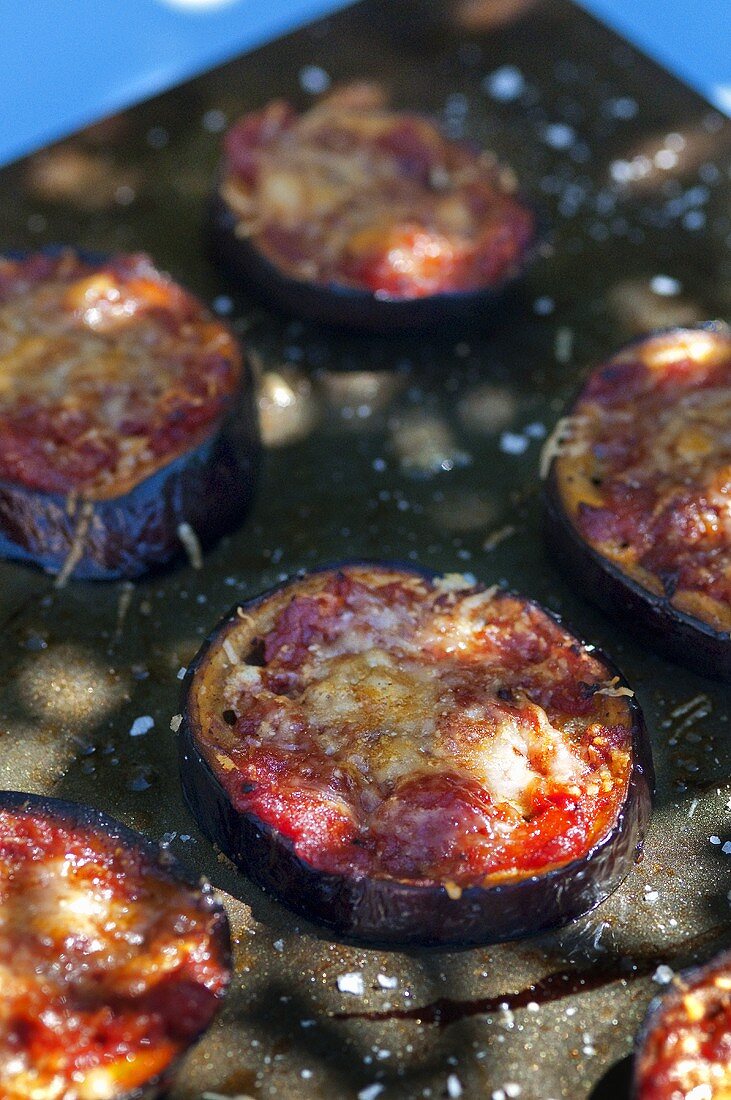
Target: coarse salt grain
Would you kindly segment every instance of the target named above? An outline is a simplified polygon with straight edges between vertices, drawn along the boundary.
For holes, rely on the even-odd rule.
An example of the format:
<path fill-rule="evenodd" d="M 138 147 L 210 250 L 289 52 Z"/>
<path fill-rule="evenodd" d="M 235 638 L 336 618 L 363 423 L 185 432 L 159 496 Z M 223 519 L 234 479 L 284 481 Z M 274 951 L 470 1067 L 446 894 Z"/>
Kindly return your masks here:
<path fill-rule="evenodd" d="M 135 719 L 130 728 L 129 733 L 130 737 L 136 737 L 141 736 L 149 732 L 154 726 L 154 720 L 151 716 L 147 715 L 145 716 L 141 716 Z"/>
<path fill-rule="evenodd" d="M 656 969 L 652 977 L 653 981 L 662 985 L 670 983 L 674 976 L 674 972 L 671 967 L 661 963 Z"/>
<path fill-rule="evenodd" d="M 650 281 L 650 288 L 657 296 L 674 296 L 680 293 L 682 289 L 681 283 L 676 279 L 669 276 L 660 274 L 653 277 Z"/>
<path fill-rule="evenodd" d="M 357 1095 L 359 1100 L 375 1100 L 384 1090 L 384 1085 L 380 1083 L 374 1083 L 360 1090 Z"/>
<path fill-rule="evenodd" d="M 376 975 L 376 980 L 379 986 L 384 989 L 395 989 L 398 985 L 398 977 L 394 976 L 390 976 L 380 973 Z"/>
<path fill-rule="evenodd" d="M 340 992 L 347 993 L 356 996 L 362 996 L 364 992 L 364 980 L 361 972 L 351 972 L 337 976 L 336 983 Z"/>
<path fill-rule="evenodd" d="M 506 65 L 499 68 L 487 76 L 482 84 L 483 90 L 493 98 L 502 102 L 509 102 L 521 95 L 525 87 L 525 81 L 522 73 L 516 66 Z"/>
<path fill-rule="evenodd" d="M 511 432 L 503 432 L 499 442 L 500 450 L 504 453 L 512 455 L 521 455 L 528 449 L 529 441 L 525 435 Z"/>
<path fill-rule="evenodd" d="M 447 1079 L 447 1090 L 448 1096 L 454 1100 L 462 1096 L 463 1090 L 462 1084 L 459 1078 L 456 1074 L 450 1074 Z"/>

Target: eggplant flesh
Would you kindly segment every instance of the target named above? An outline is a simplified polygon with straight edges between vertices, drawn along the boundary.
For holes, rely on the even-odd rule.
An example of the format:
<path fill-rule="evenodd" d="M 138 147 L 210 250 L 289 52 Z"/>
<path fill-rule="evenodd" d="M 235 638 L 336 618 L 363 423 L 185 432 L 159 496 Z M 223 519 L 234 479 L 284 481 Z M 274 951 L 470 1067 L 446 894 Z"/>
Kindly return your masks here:
<path fill-rule="evenodd" d="M 470 885 L 457 891 L 442 883 L 423 884 L 374 875 L 334 873 L 317 869 L 298 855 L 292 841 L 254 813 L 238 810 L 212 765 L 205 747 L 205 712 L 196 698 L 199 684 L 206 683 L 206 706 L 217 706 L 212 691 L 211 670 L 232 631 L 245 619 L 257 616 L 270 599 L 280 597 L 280 587 L 237 606 L 218 624 L 188 669 L 183 687 L 182 717 L 178 732 L 180 773 L 185 799 L 202 832 L 254 881 L 299 914 L 349 940 L 387 947 L 470 947 L 533 936 L 566 923 L 595 908 L 619 886 L 636 861 L 651 813 L 655 781 L 650 746 L 640 707 L 632 696 L 627 701 L 631 716 L 631 767 L 624 799 L 610 829 L 582 857 L 544 872 L 483 886 Z M 598 655 L 610 678 L 618 673 L 611 662 Z M 431 578 L 431 574 L 398 568 L 399 574 Z M 376 563 L 366 563 L 369 569 L 389 568 Z"/>
<path fill-rule="evenodd" d="M 130 829 L 101 811 L 88 806 L 45 796 L 15 791 L 0 791 L 0 813 L 7 813 L 11 819 L 27 816 L 42 823 L 36 847 L 42 847 L 56 824 L 66 830 L 78 831 L 92 846 L 96 837 L 103 848 L 114 844 L 114 859 L 137 855 L 142 867 L 146 867 L 169 888 L 180 890 L 181 904 L 192 908 L 205 922 L 205 940 L 210 956 L 209 968 L 218 970 L 219 986 L 214 999 L 207 990 L 208 1006 L 205 1012 L 198 1009 L 200 1019 L 194 1031 L 181 1032 L 176 1041 L 178 1048 L 166 1065 L 156 1067 L 145 1080 L 131 1088 L 108 1094 L 116 1100 L 152 1100 L 164 1094 L 170 1086 L 183 1058 L 200 1039 L 212 1022 L 231 978 L 232 956 L 230 928 L 225 910 L 210 887 L 187 869 L 164 848 Z M 83 897 L 92 903 L 89 913 L 93 913 L 93 889 L 86 880 L 82 880 Z M 35 869 L 45 856 L 43 850 L 32 853 Z M 181 990 L 193 980 L 183 975 Z M 63 881 L 73 884 L 72 872 Z M 76 1075 L 69 1088 L 79 1086 Z M 0 1092 L 5 1083 L 0 1069 Z M 50 858 L 58 858 L 59 852 L 54 852 Z M 0 895 L 5 892 L 0 882 Z M 31 940 L 26 938 L 26 951 Z M 127 906 L 136 904 L 132 899 Z"/>
<path fill-rule="evenodd" d="M 731 681 L 731 631 L 717 627 L 676 606 L 671 595 L 650 590 L 632 576 L 616 562 L 604 555 L 585 538 L 569 513 L 566 503 L 566 485 L 574 475 L 574 463 L 582 460 L 563 455 L 551 461 L 544 493 L 544 532 L 546 544 L 553 557 L 584 597 L 597 605 L 658 653 L 704 676 L 727 682 Z M 729 329 L 724 325 L 710 323 L 696 328 L 663 330 L 638 339 L 625 347 L 617 356 L 625 356 L 636 349 L 641 355 L 644 346 L 656 341 L 686 340 L 695 337 L 712 342 L 729 341 Z M 582 399 L 581 394 L 571 412 L 575 414 Z M 582 472 L 579 479 L 583 485 L 586 475 Z M 611 368 L 615 356 L 606 366 Z"/>

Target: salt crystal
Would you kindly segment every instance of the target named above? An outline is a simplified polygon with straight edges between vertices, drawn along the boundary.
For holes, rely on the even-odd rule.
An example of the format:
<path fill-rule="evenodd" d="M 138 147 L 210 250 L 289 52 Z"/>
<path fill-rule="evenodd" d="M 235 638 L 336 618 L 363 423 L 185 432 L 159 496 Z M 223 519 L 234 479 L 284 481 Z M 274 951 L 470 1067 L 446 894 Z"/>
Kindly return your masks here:
<path fill-rule="evenodd" d="M 653 292 L 659 296 L 666 297 L 674 296 L 680 293 L 682 289 L 682 284 L 676 279 L 666 275 L 659 274 L 653 277 L 650 281 L 650 287 Z"/>
<path fill-rule="evenodd" d="M 375 1100 L 384 1090 L 384 1085 L 380 1083 L 374 1083 L 360 1090 L 357 1095 L 359 1100 Z"/>
<path fill-rule="evenodd" d="M 361 972 L 350 972 L 337 977 L 336 983 L 340 992 L 347 993 L 357 996 L 362 996 L 364 992 L 364 980 Z"/>
<path fill-rule="evenodd" d="M 214 312 L 220 315 L 228 315 L 232 312 L 234 304 L 232 299 L 227 295 L 219 295 L 214 299 L 212 304 Z"/>
<path fill-rule="evenodd" d="M 662 985 L 670 983 L 672 981 L 674 974 L 672 968 L 662 963 L 655 971 L 652 977 L 655 982 Z"/>
<path fill-rule="evenodd" d="M 326 71 L 320 67 L 315 65 L 307 65 L 300 70 L 299 77 L 300 86 L 303 90 L 311 94 L 320 94 L 327 90 L 330 86 L 331 82 L 330 78 Z"/>
<path fill-rule="evenodd" d="M 227 116 L 222 110 L 214 108 L 205 112 L 203 116 L 202 122 L 204 129 L 210 133 L 220 133 L 225 129 L 227 121 Z"/>
<path fill-rule="evenodd" d="M 528 438 L 524 435 L 507 431 L 502 433 L 499 444 L 501 452 L 512 455 L 521 455 L 528 449 L 529 443 Z"/>
<path fill-rule="evenodd" d="M 554 123 L 546 126 L 543 132 L 543 140 L 551 147 L 557 149 L 567 149 L 573 144 L 576 138 L 576 134 L 572 127 L 564 123 Z"/>
<path fill-rule="evenodd" d="M 497 69 L 486 77 L 482 85 L 483 90 L 493 98 L 501 102 L 509 102 L 519 97 L 525 88 L 525 81 L 522 73 L 516 66 L 506 65 Z"/>
<path fill-rule="evenodd" d="M 450 1074 L 447 1079 L 447 1090 L 448 1096 L 454 1100 L 462 1096 L 463 1088 L 460 1080 L 456 1074 Z"/>
<path fill-rule="evenodd" d="M 151 716 L 147 715 L 145 716 L 141 716 L 135 719 L 130 728 L 129 733 L 130 737 L 136 737 L 141 736 L 149 732 L 154 726 L 154 720 Z"/>
<path fill-rule="evenodd" d="M 550 296 L 542 296 L 537 298 L 533 304 L 534 313 L 540 316 L 546 316 L 552 313 L 555 308 L 555 302 Z"/>
<path fill-rule="evenodd" d="M 376 975 L 376 980 L 379 986 L 384 989 L 395 989 L 398 985 L 398 977 L 394 976 L 388 976 L 380 973 Z"/>
<path fill-rule="evenodd" d="M 634 118 L 638 112 L 638 102 L 629 96 L 623 96 L 608 100 L 606 106 L 606 113 L 615 118 L 624 120 Z"/>

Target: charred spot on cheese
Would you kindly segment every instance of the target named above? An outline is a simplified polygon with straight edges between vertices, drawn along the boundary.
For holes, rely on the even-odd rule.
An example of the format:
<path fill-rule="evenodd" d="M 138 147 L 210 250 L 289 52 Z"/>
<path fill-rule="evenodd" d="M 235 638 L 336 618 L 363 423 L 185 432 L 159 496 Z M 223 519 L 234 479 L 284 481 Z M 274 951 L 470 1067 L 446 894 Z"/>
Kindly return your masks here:
<path fill-rule="evenodd" d="M 609 607 L 625 607 L 628 620 L 668 653 L 713 675 L 731 677 L 731 335 L 727 327 L 715 325 L 655 334 L 624 348 L 590 376 L 550 453 L 549 532 L 562 559 L 596 600 Z"/>
<path fill-rule="evenodd" d="M 726 1100 L 731 1094 L 731 953 L 726 952 L 702 967 L 676 975 L 667 992 L 652 1003 L 640 1035 L 635 1060 L 633 1100 L 673 1100 L 677 1097 L 692 1097 L 701 1100 Z"/>
<path fill-rule="evenodd" d="M 233 335 L 191 295 L 155 268 L 145 255 L 119 255 L 96 260 L 66 248 L 17 258 L 0 257 L 0 553 L 36 562 L 64 576 L 129 576 L 181 552 L 180 530 L 216 534 L 242 513 L 250 498 L 256 437 L 247 369 Z M 218 480 L 223 484 L 205 507 L 193 499 Z M 222 490 L 231 498 L 220 508 Z"/>
<path fill-rule="evenodd" d="M 0 1018 L 0 1091 L 6 1100 L 100 1100 L 157 1095 L 165 1089 L 177 1061 L 211 1023 L 230 980 L 230 943 L 226 914 L 213 896 L 152 844 L 96 811 L 69 803 L 15 792 L 0 792 L 0 967 L 4 1002 Z"/>
<path fill-rule="evenodd" d="M 517 196 L 514 177 L 489 154 L 467 143 L 447 139 L 432 121 L 416 114 L 389 110 L 381 87 L 359 84 L 339 89 L 299 116 L 289 104 L 278 100 L 240 119 L 226 135 L 222 170 L 218 188 L 218 210 L 228 227 L 230 259 L 238 255 L 242 272 L 254 252 L 285 280 L 301 285 L 363 293 L 378 302 L 407 302 L 439 296 L 454 296 L 501 287 L 522 270 L 536 234 L 533 214 Z"/>
<path fill-rule="evenodd" d="M 181 739 L 182 780 L 186 795 L 202 826 L 242 867 L 265 885 L 273 885 L 256 850 L 236 841 L 236 822 L 253 824 L 278 851 L 323 880 L 375 884 L 390 903 L 403 887 L 429 897 L 438 893 L 469 915 L 470 898 L 577 867 L 616 834 L 622 836 L 622 857 L 592 894 L 594 905 L 610 880 L 613 888 L 630 867 L 648 811 L 651 774 L 637 704 L 606 661 L 586 648 L 536 604 L 498 590 L 478 587 L 459 577 L 436 578 L 378 565 L 349 565 L 299 579 L 247 605 L 245 620 L 235 613 L 224 620 L 189 671 Z M 407 926 L 365 932 L 361 913 L 349 912 L 347 932 L 378 938 L 440 940 L 426 912 L 419 918 L 411 904 Z M 447 923 L 442 939 L 469 942 L 507 936 L 487 923 L 471 925 L 469 916 L 457 936 Z M 271 873 L 277 894 L 328 923 L 341 919 L 283 887 L 285 874 Z M 249 650 L 255 637 L 262 652 L 261 664 L 244 664 L 230 656 Z M 225 806 L 229 827 L 212 832 L 210 822 L 221 818 Z"/>

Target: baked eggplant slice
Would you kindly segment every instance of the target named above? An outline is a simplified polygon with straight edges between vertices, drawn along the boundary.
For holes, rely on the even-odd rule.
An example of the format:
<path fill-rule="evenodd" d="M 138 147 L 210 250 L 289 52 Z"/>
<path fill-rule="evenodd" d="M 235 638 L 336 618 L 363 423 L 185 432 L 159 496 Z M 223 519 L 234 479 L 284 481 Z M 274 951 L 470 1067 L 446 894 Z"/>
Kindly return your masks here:
<path fill-rule="evenodd" d="M 65 248 L 36 254 L 0 257 L 0 556 L 34 563 L 65 577 L 104 579 L 136 576 L 180 554 L 184 541 L 206 545 L 241 521 L 251 500 L 258 451 L 252 380 L 233 335 L 192 296 L 156 269 L 145 255 L 93 257 Z"/>
<path fill-rule="evenodd" d="M 707 676 L 731 680 L 731 332 L 725 325 L 712 325 L 660 332 L 628 345 L 593 373 L 545 453 L 550 462 L 545 500 L 548 545 L 579 589 L 660 652 Z"/>
<path fill-rule="evenodd" d="M 51 798 L 0 791 L 0 969 L 3 985 L 3 1009 L 0 1021 L 0 1094 L 7 1100 L 138 1100 L 159 1095 L 169 1083 L 176 1064 L 212 1022 L 230 980 L 230 936 L 226 913 L 208 886 L 196 880 L 166 851 L 92 808 Z"/>
<path fill-rule="evenodd" d="M 514 177 L 488 154 L 463 141 L 448 140 L 433 121 L 415 114 L 388 110 L 383 88 L 370 84 L 352 84 L 333 93 L 299 116 L 287 102 L 277 100 L 238 120 L 226 135 L 223 162 L 217 181 L 210 217 L 214 257 L 278 308 L 328 323 L 372 330 L 419 328 L 467 318 L 483 323 L 498 319 L 506 306 L 507 292 L 532 256 L 536 233 L 534 215 L 517 195 Z"/>
<path fill-rule="evenodd" d="M 634 862 L 649 816 L 654 775 L 640 708 L 612 665 L 533 602 L 455 575 L 440 577 L 369 562 L 313 572 L 236 607 L 215 629 L 187 673 L 179 732 L 181 776 L 186 799 L 202 830 L 249 876 L 295 910 L 341 934 L 368 943 L 466 946 L 523 937 L 566 922 L 598 905 L 624 879 Z"/>
<path fill-rule="evenodd" d="M 676 1100 L 679 1096 L 689 1100 L 727 1100 L 731 1095 L 731 951 L 718 956 L 705 965 L 677 975 L 666 993 L 653 1000 L 638 1039 L 635 1061 L 633 1100 Z"/>

